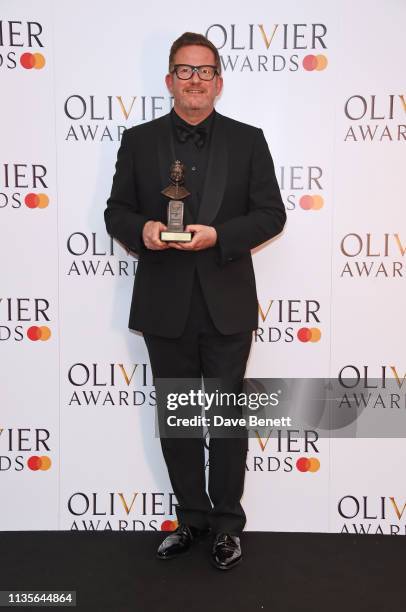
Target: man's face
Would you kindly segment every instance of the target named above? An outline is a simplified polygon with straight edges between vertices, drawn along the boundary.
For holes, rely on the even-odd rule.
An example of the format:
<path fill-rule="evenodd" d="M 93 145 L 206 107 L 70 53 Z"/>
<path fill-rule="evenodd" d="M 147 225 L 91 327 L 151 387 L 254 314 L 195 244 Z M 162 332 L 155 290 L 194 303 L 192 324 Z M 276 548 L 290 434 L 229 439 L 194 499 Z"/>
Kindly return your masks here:
<path fill-rule="evenodd" d="M 177 77 L 175 73 L 171 73 L 166 76 L 166 84 L 175 101 L 175 106 L 188 114 L 192 111 L 198 111 L 209 114 L 213 108 L 215 99 L 220 94 L 223 84 L 223 78 L 217 75 L 210 81 L 201 80 L 197 73 L 194 71 L 192 77 L 187 80 L 182 80 Z M 175 55 L 174 64 L 187 64 L 195 66 L 208 65 L 215 65 L 214 53 L 209 48 L 198 45 L 189 45 L 179 49 Z"/>
<path fill-rule="evenodd" d="M 173 167 L 172 171 L 171 178 L 174 182 L 179 181 L 181 180 L 183 172 L 182 167 L 182 166 L 177 164 Z"/>

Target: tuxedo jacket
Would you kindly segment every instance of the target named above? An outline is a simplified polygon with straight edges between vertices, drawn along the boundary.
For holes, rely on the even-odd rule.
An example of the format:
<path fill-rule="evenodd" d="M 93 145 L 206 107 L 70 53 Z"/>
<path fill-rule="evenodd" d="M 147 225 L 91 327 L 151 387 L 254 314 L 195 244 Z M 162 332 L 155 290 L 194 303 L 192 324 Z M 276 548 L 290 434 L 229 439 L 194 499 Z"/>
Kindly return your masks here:
<path fill-rule="evenodd" d="M 216 112 L 211 135 L 206 174 L 199 208 L 195 218 L 185 202 L 185 223 L 195 223 L 213 226 L 217 232 L 217 243 L 214 247 L 194 252 L 183 251 L 171 248 L 159 251 L 147 249 L 142 241 L 142 229 L 148 220 L 167 222 L 168 198 L 160 193 L 170 183 L 169 168 L 176 159 L 171 118 L 169 114 L 144 124 L 133 127 L 124 132 L 118 154 L 111 192 L 105 211 L 106 231 L 139 257 L 134 283 L 129 322 L 130 329 L 170 338 L 179 337 L 185 328 L 196 271 L 214 324 L 220 333 L 227 335 L 256 329 L 258 325 L 258 306 L 251 250 L 281 232 L 287 218 L 275 174 L 273 162 L 262 130 L 224 116 Z"/>

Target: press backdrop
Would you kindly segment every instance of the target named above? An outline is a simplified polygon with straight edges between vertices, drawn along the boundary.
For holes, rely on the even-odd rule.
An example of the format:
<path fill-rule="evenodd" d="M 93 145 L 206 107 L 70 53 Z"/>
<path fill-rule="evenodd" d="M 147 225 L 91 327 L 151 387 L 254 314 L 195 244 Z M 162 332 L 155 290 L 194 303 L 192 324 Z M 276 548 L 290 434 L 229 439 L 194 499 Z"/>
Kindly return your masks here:
<path fill-rule="evenodd" d="M 202 4 L 157 2 L 52 0 L 1 0 L 0 43 L 0 224 L 0 339 L 2 387 L 0 413 L 0 530 L 98 529 L 157 530 L 174 527 L 174 499 L 154 429 L 154 400 L 150 367 L 142 337 L 126 328 L 137 260 L 107 236 L 102 215 L 110 188 L 122 130 L 169 112 L 172 102 L 164 83 L 170 43 L 186 30 L 205 33 L 218 48 L 223 62 L 225 86 L 216 108 L 222 113 L 265 130 L 289 218 L 282 235 L 254 254 L 259 302 L 258 327 L 246 375 L 254 377 L 335 377 L 343 373 L 365 381 L 397 376 L 401 393 L 405 373 L 404 348 L 405 271 L 404 182 L 406 96 L 404 88 L 404 29 L 406 6 L 402 0 L 325 2 L 314 0 L 245 3 L 207 1 Z M 250 440 L 244 498 L 249 530 L 405 533 L 404 465 L 406 454 L 403 439 L 318 439 L 317 428 L 294 432 L 289 444 L 274 430 Z M 400 407 L 378 406 L 377 411 L 405 410 L 404 400 Z"/>

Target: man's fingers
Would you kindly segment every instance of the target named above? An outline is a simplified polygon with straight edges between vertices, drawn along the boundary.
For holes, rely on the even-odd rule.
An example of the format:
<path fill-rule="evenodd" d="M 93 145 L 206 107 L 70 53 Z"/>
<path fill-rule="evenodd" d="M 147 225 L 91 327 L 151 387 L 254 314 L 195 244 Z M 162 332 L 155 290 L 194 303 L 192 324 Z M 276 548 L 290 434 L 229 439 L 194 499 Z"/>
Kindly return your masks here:
<path fill-rule="evenodd" d="M 166 242 L 160 241 L 160 235 L 161 231 L 165 231 L 167 229 L 166 225 L 161 222 L 157 221 L 150 225 L 147 230 L 144 241 L 145 245 L 148 249 L 155 250 L 163 250 L 169 248 Z"/>
<path fill-rule="evenodd" d="M 182 244 L 180 243 L 174 242 L 171 242 L 167 243 L 170 248 L 174 248 L 180 250 L 184 250 L 184 248 Z"/>
<path fill-rule="evenodd" d="M 158 249 L 156 250 L 161 250 L 169 248 L 168 243 L 158 240 L 153 243 L 153 248 Z"/>
<path fill-rule="evenodd" d="M 169 243 L 171 247 L 175 248 L 179 250 L 193 250 L 193 241 L 191 242 L 173 242 Z"/>
<path fill-rule="evenodd" d="M 196 239 L 192 239 L 192 241 L 187 243 L 183 243 L 183 245 L 182 246 L 183 250 L 195 250 L 198 248 L 199 244 L 199 240 Z"/>

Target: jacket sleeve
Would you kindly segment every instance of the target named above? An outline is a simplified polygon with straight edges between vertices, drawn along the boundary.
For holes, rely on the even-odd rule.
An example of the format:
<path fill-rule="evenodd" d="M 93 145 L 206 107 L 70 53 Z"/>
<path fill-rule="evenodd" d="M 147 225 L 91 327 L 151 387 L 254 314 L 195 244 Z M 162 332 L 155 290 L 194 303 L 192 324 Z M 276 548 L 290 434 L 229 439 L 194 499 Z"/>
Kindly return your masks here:
<path fill-rule="evenodd" d="M 128 141 L 128 132 L 124 131 L 122 138 L 120 147 L 118 151 L 114 177 L 110 196 L 107 201 L 107 207 L 104 212 L 104 216 L 106 225 L 107 232 L 112 236 L 117 239 L 130 250 L 138 254 L 142 247 L 142 232 L 144 225 L 149 219 L 138 212 L 138 207 L 135 184 L 135 176 L 133 168 L 133 160 Z"/>
<path fill-rule="evenodd" d="M 286 221 L 286 213 L 275 174 L 273 161 L 265 138 L 262 129 L 258 129 L 253 148 L 250 171 L 249 184 L 249 193 L 248 214 L 236 217 L 216 226 L 218 241 L 218 248 L 220 255 L 220 263 L 224 264 L 228 261 L 238 258 L 281 232 Z"/>

